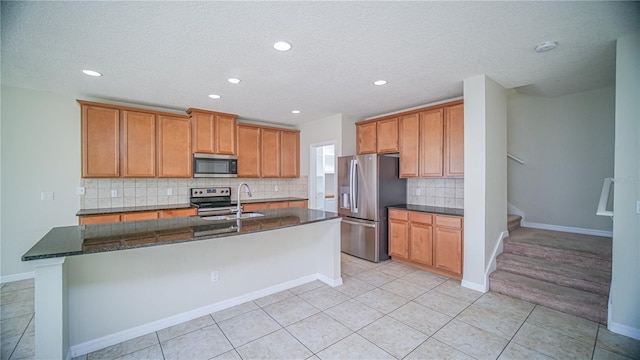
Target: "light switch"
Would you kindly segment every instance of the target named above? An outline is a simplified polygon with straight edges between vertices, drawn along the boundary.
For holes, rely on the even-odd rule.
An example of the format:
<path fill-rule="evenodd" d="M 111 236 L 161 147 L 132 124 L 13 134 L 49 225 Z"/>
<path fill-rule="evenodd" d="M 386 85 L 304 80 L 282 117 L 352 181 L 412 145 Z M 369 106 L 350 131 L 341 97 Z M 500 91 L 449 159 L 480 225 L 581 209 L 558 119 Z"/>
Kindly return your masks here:
<path fill-rule="evenodd" d="M 76 190 L 77 195 L 85 195 L 85 187 L 83 186 L 79 186 L 81 187 L 77 187 L 77 192 Z"/>
<path fill-rule="evenodd" d="M 636 213 L 639 214 L 640 214 L 640 201 L 637 201 L 636 209 Z"/>
<path fill-rule="evenodd" d="M 41 200 L 54 200 L 54 192 L 41 192 Z"/>

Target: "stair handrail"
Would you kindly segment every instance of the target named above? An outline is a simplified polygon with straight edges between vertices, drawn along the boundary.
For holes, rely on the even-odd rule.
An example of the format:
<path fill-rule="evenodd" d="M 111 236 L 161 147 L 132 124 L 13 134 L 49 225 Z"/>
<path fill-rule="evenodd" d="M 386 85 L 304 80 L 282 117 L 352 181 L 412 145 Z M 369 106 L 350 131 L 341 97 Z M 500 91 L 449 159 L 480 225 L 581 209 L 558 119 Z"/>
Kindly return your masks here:
<path fill-rule="evenodd" d="M 596 215 L 601 216 L 606 216 L 613 217 L 613 211 L 606 209 L 609 202 L 611 184 L 614 182 L 614 178 L 605 178 L 603 184 L 599 201 L 597 209 Z"/>
<path fill-rule="evenodd" d="M 509 153 L 507 153 L 507 157 L 523 165 L 526 163 L 521 159 Z"/>

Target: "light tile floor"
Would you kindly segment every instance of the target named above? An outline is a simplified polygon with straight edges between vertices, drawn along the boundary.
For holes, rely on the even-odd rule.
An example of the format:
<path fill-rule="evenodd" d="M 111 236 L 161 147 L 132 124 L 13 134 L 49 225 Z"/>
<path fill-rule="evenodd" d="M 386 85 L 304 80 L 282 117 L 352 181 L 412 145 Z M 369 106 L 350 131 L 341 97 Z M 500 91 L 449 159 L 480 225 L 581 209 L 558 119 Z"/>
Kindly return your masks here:
<path fill-rule="evenodd" d="M 103 359 L 318 359 L 582 359 L 640 359 L 640 342 L 608 331 L 604 326 L 582 319 L 491 292 L 484 294 L 461 287 L 459 282 L 389 261 L 378 264 L 368 262 L 342 254 L 343 285 L 333 288 L 316 281 L 243 304 L 103 349 L 77 358 L 86 360 Z M 1 301 L 1 359 L 34 359 L 33 280 L 2 284 Z"/>

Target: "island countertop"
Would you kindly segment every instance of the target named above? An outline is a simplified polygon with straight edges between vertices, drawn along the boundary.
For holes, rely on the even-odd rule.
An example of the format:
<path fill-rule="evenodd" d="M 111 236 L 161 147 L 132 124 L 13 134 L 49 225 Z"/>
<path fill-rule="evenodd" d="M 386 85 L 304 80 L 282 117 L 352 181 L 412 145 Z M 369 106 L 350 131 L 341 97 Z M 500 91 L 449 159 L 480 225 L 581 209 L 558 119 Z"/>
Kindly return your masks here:
<path fill-rule="evenodd" d="M 145 247 L 204 240 L 221 237 L 226 237 L 301 225 L 340 218 L 339 214 L 310 209 L 296 208 L 261 210 L 266 216 L 236 220 L 207 220 L 196 216 L 91 225 L 57 227 L 52 229 L 44 237 L 22 256 L 23 261 L 79 255 L 122 250 Z"/>

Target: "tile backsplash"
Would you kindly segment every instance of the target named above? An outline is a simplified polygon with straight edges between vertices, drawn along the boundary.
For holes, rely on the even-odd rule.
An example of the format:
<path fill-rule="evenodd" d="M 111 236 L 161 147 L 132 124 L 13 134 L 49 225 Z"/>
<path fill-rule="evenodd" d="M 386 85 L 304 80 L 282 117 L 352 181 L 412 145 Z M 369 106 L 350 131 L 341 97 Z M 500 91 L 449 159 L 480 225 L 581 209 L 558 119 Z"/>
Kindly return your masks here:
<path fill-rule="evenodd" d="M 237 188 L 240 183 L 245 182 L 249 185 L 254 199 L 289 197 L 295 197 L 308 198 L 308 177 L 304 176 L 299 178 L 289 179 L 257 179 L 189 178 L 112 178 L 100 179 L 88 178 L 80 180 L 80 186 L 85 186 L 85 194 L 80 196 L 80 209 L 98 209 L 137 206 L 146 206 L 176 204 L 184 204 L 189 202 L 189 189 L 194 187 L 231 186 L 232 197 L 235 201 L 237 194 Z M 243 199 L 247 198 L 245 193 Z"/>
<path fill-rule="evenodd" d="M 407 203 L 416 205 L 433 206 L 455 208 L 464 208 L 464 178 L 409 178 L 407 182 Z"/>

